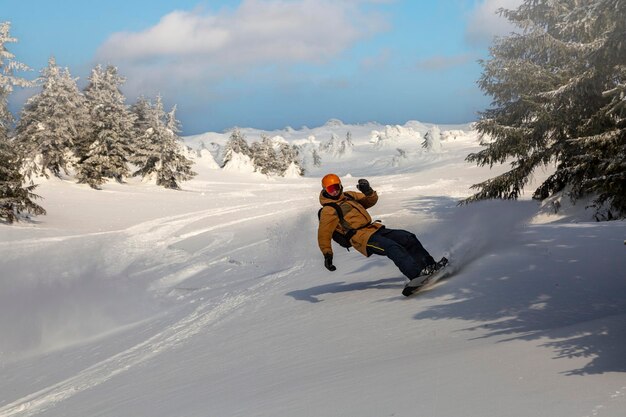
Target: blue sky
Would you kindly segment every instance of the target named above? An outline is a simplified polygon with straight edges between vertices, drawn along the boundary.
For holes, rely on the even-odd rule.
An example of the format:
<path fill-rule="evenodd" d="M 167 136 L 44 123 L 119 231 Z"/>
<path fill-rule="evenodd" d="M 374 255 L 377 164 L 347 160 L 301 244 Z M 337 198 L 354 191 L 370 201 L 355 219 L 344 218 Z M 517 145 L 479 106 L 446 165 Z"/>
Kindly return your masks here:
<path fill-rule="evenodd" d="M 493 36 L 506 33 L 511 29 L 494 12 L 499 7 L 515 7 L 522 0 L 443 0 L 430 2 L 391 0 L 230 0 L 214 1 L 190 0 L 111 0 L 91 3 L 75 0 L 65 0 L 61 3 L 44 0 L 3 2 L 0 21 L 11 21 L 11 33 L 19 42 L 6 45 L 19 61 L 35 70 L 25 77 L 32 78 L 46 65 L 49 57 L 54 56 L 60 66 L 68 67 L 83 87 L 91 68 L 98 63 L 115 65 L 128 80 L 122 89 L 131 104 L 140 95 L 153 96 L 161 93 L 167 106 L 177 105 L 184 135 L 221 130 L 236 126 L 268 129 L 320 125 L 332 117 L 348 123 L 378 122 L 388 124 L 402 124 L 409 120 L 438 123 L 462 123 L 476 120 L 477 112 L 489 106 L 490 99 L 482 94 L 476 84 L 482 70 L 476 60 L 487 57 L 489 43 Z M 33 90 L 15 91 L 9 102 L 15 114 Z"/>

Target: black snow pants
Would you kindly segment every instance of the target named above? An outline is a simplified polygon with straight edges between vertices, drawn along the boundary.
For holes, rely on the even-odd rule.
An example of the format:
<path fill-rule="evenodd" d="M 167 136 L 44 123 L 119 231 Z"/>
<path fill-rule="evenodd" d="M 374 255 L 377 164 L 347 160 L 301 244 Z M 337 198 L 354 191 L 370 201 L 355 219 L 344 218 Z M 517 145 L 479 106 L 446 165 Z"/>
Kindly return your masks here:
<path fill-rule="evenodd" d="M 404 275 L 411 280 L 419 276 L 424 267 L 434 264 L 435 260 L 422 245 L 414 234 L 404 230 L 384 228 L 380 228 L 377 232 L 372 235 L 368 241 L 367 246 L 367 250 L 368 256 L 374 254 L 386 256 L 391 259 Z"/>

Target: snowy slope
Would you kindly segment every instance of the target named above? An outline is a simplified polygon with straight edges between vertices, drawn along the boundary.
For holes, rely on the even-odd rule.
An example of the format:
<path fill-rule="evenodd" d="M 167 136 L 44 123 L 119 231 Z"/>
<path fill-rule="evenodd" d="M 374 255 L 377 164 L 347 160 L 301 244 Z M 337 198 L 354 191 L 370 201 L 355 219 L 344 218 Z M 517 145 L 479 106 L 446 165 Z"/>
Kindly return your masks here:
<path fill-rule="evenodd" d="M 229 134 L 212 133 L 187 139 L 188 146 L 206 149 L 194 168 L 200 174 L 178 193 L 136 181 L 106 184 L 101 192 L 57 178 L 42 183 L 38 191 L 49 214 L 26 224 L 0 228 L 2 291 L 0 295 L 0 416 L 416 416 L 477 416 L 622 417 L 626 408 L 626 299 L 625 222 L 595 223 L 582 210 L 550 217 L 534 201 L 490 202 L 458 207 L 457 200 L 470 194 L 469 186 L 495 173 L 463 162 L 467 153 L 477 150 L 477 135 L 466 126 L 442 127 L 442 151 L 429 153 L 420 146 L 430 126 L 413 121 L 397 128 L 372 124 L 349 127 L 335 120 L 318 128 L 269 132 L 292 143 L 325 143 L 333 133 L 342 140 L 350 130 L 355 147 L 344 155 L 322 155 L 322 167 L 310 167 L 303 178 L 267 178 L 258 174 L 220 170 L 210 152 L 210 142 L 224 143 Z M 335 248 L 335 273 L 325 270 L 316 242 L 319 177 L 330 170 L 343 176 L 346 189 L 353 189 L 359 177 L 367 177 L 381 197 L 371 213 L 390 227 L 411 229 L 434 256 L 449 255 L 459 272 L 410 300 L 399 295 L 405 280 L 389 260 Z M 244 128 L 249 141 L 268 133 Z M 391 143 L 377 145 L 375 131 Z"/>

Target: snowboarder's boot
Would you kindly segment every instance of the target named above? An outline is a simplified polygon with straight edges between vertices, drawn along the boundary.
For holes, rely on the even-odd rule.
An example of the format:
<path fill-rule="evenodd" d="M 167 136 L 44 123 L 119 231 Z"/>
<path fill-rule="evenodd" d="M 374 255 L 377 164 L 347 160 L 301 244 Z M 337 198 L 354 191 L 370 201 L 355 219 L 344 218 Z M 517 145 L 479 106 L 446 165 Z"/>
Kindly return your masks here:
<path fill-rule="evenodd" d="M 423 276 L 427 276 L 431 275 L 435 272 L 444 267 L 448 263 L 448 259 L 446 257 L 442 257 L 439 261 L 433 264 L 429 265 L 423 269 L 422 270 L 420 274 L 421 275 L 416 278 L 419 278 Z"/>
<path fill-rule="evenodd" d="M 430 282 L 435 277 L 435 273 L 440 270 L 448 264 L 448 259 L 442 256 L 441 260 L 424 268 L 419 276 L 411 280 L 405 287 L 402 292 L 403 295 L 407 297 L 417 292 Z"/>
<path fill-rule="evenodd" d="M 439 261 L 426 267 L 421 271 L 420 275 L 411 280 L 409 284 L 406 285 L 402 292 L 403 295 L 408 296 L 416 292 L 429 282 L 432 275 L 433 274 L 448 264 L 448 258 L 442 257 Z"/>

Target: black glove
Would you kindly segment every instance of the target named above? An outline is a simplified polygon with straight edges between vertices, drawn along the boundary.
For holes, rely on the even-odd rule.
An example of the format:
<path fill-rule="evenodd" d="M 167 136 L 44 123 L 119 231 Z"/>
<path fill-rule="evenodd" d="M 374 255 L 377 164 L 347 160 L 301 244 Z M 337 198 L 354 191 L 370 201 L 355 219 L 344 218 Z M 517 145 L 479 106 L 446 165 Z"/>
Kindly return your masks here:
<path fill-rule="evenodd" d="M 337 269 L 336 268 L 333 264 L 333 254 L 325 254 L 324 256 L 325 260 L 324 261 L 324 266 L 330 271 L 334 271 Z"/>
<path fill-rule="evenodd" d="M 367 179 L 358 179 L 357 189 L 367 196 L 371 195 L 373 192 L 373 190 L 370 185 Z"/>

